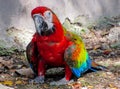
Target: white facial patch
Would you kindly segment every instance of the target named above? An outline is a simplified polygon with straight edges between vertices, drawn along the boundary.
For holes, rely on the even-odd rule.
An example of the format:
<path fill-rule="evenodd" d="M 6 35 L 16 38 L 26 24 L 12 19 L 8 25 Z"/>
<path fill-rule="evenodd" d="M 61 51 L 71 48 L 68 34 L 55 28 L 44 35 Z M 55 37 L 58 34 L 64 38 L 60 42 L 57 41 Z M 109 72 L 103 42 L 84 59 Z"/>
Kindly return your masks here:
<path fill-rule="evenodd" d="M 44 17 L 46 24 L 47 22 L 48 28 L 49 29 L 53 27 L 53 22 L 52 24 L 53 20 L 52 22 L 53 18 L 52 13 L 51 11 L 48 11 L 44 12 Z"/>
<path fill-rule="evenodd" d="M 50 22 L 52 22 L 52 15 L 51 11 L 45 11 L 44 14 L 45 19 L 49 21 Z"/>

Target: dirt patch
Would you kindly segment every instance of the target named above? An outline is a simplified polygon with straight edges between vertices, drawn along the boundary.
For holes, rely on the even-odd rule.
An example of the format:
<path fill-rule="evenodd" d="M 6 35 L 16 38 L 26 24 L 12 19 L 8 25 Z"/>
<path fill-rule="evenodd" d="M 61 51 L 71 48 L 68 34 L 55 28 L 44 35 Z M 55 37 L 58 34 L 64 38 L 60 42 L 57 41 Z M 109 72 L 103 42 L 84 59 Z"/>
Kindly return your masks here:
<path fill-rule="evenodd" d="M 90 55 L 91 59 L 100 64 L 105 66 L 109 68 L 109 71 L 105 71 L 91 72 L 84 74 L 78 79 L 74 82 L 70 84 L 59 86 L 51 86 L 48 84 L 52 81 L 55 81 L 63 77 L 64 77 L 64 73 L 63 69 L 59 68 L 57 72 L 55 71 L 49 71 L 47 74 L 46 79 L 44 84 L 30 84 L 29 85 L 28 80 L 33 77 L 32 73 L 30 71 L 29 74 L 31 76 L 26 76 L 25 71 L 21 74 L 21 73 L 15 71 L 22 69 L 23 70 L 25 70 L 29 68 L 29 65 L 26 59 L 24 51 L 20 52 L 16 51 L 17 52 L 7 55 L 2 55 L 0 58 L 0 83 L 4 85 L 6 85 L 12 87 L 16 89 L 120 89 L 120 48 L 117 46 L 111 46 L 111 45 L 107 39 L 107 37 L 108 33 L 104 32 L 106 34 L 103 34 L 103 31 L 93 31 L 92 29 L 89 35 L 84 34 L 82 37 L 85 42 L 87 49 Z"/>

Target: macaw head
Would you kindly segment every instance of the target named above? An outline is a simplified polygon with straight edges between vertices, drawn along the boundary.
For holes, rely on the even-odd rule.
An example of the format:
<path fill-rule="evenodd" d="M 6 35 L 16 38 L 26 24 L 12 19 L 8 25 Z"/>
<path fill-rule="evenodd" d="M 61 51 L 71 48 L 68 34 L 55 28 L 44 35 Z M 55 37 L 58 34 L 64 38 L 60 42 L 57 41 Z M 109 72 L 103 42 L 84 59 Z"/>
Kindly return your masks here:
<path fill-rule="evenodd" d="M 49 8 L 43 6 L 39 6 L 41 7 L 38 7 L 32 10 L 31 14 L 35 24 L 36 30 L 37 33 L 41 36 L 48 36 L 55 33 L 57 27 L 58 29 L 60 25 L 61 27 L 61 25 L 57 17 Z"/>

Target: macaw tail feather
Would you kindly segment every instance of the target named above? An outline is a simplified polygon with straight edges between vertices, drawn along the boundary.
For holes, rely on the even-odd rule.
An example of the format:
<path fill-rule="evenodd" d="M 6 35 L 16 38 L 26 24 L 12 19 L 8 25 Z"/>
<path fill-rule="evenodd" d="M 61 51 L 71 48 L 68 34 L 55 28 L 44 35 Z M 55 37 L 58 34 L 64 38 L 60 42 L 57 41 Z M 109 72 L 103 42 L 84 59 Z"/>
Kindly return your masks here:
<path fill-rule="evenodd" d="M 90 70 L 94 71 L 95 72 L 99 70 L 106 71 L 108 71 L 108 68 L 104 66 L 98 64 L 93 61 L 92 61 Z"/>
<path fill-rule="evenodd" d="M 96 72 L 100 70 L 105 71 L 109 71 L 107 67 L 103 66 L 98 64 L 93 61 L 92 62 L 89 58 L 86 63 L 87 63 L 87 65 L 83 64 L 84 65 L 80 65 L 82 66 L 78 68 L 72 68 L 72 71 L 74 75 L 78 78 L 82 75 L 80 74 L 82 74 L 90 70 L 91 71 Z"/>

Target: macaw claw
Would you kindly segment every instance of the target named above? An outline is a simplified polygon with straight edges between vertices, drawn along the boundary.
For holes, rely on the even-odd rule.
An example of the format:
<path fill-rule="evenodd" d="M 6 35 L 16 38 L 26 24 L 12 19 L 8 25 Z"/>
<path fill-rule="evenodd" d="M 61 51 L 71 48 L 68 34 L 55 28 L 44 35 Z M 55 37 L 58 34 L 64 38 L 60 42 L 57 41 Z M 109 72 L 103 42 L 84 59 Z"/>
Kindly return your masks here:
<path fill-rule="evenodd" d="M 32 84 L 34 83 L 36 84 L 40 84 L 44 83 L 44 76 L 38 76 L 34 79 L 29 80 L 29 83 L 33 83 Z"/>

